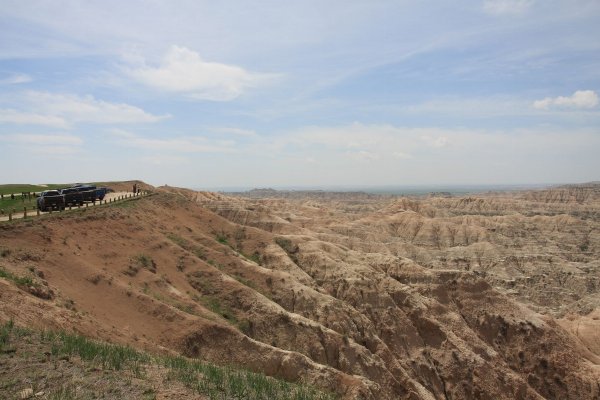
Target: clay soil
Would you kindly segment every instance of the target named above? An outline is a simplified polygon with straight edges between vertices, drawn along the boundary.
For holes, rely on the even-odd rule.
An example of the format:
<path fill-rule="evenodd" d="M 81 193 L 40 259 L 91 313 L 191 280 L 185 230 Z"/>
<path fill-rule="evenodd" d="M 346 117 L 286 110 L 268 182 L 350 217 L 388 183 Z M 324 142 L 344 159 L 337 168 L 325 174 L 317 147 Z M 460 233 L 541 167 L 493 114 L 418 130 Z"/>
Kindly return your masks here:
<path fill-rule="evenodd" d="M 220 364 L 235 365 L 292 382 L 302 382 L 349 399 L 600 399 L 600 186 L 588 185 L 518 193 L 493 193 L 474 196 L 412 198 L 336 193 L 253 193 L 253 198 L 160 187 L 153 196 L 120 204 L 0 224 L 0 323 L 13 319 L 17 325 L 40 329 L 61 329 L 155 353 L 180 354 Z"/>

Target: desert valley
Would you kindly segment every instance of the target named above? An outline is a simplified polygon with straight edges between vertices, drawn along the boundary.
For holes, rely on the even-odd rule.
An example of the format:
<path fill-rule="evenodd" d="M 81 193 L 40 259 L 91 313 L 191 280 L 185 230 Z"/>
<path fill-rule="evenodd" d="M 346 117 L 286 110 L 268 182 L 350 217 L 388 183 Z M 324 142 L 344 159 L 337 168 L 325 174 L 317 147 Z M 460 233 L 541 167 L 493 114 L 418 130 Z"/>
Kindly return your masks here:
<path fill-rule="evenodd" d="M 157 366 L 141 365 L 142 373 L 120 372 L 109 366 L 86 367 L 82 354 L 59 357 L 53 350 L 43 351 L 43 332 L 65 332 L 149 354 L 178 357 L 246 370 L 310 388 L 294 398 L 392 399 L 600 399 L 600 184 L 567 185 L 539 190 L 474 194 L 456 197 L 440 194 L 417 197 L 387 196 L 363 193 L 258 190 L 227 194 L 139 184 L 153 194 L 129 201 L 0 223 L 0 322 L 8 332 L 8 324 L 31 333 L 8 333 L 0 357 L 0 398 L 13 398 L 26 389 L 26 395 L 50 398 L 71 386 L 79 398 L 96 398 L 105 391 L 110 373 L 115 398 L 237 398 L 225 386 L 203 391 L 189 381 L 177 380 Z M 132 183 L 115 184 L 115 190 L 126 190 Z M 253 398 L 271 398 L 263 393 Z"/>

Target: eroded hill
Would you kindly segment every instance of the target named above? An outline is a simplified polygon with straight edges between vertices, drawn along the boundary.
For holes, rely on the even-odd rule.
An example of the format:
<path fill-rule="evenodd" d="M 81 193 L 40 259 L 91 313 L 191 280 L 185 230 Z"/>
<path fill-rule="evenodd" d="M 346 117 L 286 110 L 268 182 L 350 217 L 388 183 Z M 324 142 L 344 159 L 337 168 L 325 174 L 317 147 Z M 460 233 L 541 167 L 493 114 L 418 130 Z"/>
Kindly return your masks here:
<path fill-rule="evenodd" d="M 349 399 L 552 398 L 594 399 L 600 397 L 600 357 L 598 337 L 599 282 L 598 259 L 599 190 L 593 186 L 534 192 L 458 198 L 411 199 L 368 196 L 289 198 L 246 198 L 163 187 L 156 195 L 127 203 L 15 223 L 0 225 L 0 267 L 18 279 L 0 279 L 0 320 L 12 319 L 26 326 L 74 330 L 88 336 L 134 346 L 155 352 L 178 353 L 224 364 L 234 364 L 291 381 L 302 381 Z"/>

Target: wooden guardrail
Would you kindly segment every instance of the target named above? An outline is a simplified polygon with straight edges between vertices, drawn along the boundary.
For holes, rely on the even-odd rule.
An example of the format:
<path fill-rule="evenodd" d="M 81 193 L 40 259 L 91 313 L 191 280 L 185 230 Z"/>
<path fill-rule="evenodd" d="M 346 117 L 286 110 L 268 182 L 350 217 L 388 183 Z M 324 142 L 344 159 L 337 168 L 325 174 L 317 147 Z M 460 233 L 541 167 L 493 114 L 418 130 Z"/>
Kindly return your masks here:
<path fill-rule="evenodd" d="M 43 214 L 37 206 L 32 206 L 29 210 L 25 205 L 22 211 L 16 212 L 18 211 L 14 208 L 8 210 L 0 209 L 0 222 L 11 221 L 21 216 L 21 212 L 23 220 L 34 215 L 27 213 L 31 210 L 31 213 L 35 212 L 35 216 L 39 216 Z M 135 193 L 128 193 L 107 199 L 101 200 L 95 200 L 91 202 L 91 206 L 112 204 L 124 201 L 148 196 L 153 193 L 149 191 L 139 191 Z M 68 211 L 75 209 L 86 208 L 90 206 L 90 202 L 86 202 L 83 206 L 79 204 L 77 206 L 69 205 L 68 207 Z M 54 212 L 60 212 L 67 211 L 67 207 L 63 208 L 59 208 L 56 210 L 51 209 L 46 213 L 51 214 Z M 8 219 L 4 220 L 7 215 Z"/>

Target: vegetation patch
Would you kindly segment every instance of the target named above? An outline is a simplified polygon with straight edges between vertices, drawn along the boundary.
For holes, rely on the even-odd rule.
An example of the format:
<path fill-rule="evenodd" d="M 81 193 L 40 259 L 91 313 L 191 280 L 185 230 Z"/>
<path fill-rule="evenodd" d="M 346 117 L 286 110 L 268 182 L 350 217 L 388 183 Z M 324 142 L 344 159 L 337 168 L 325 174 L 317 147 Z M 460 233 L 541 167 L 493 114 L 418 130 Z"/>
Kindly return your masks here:
<path fill-rule="evenodd" d="M 280 246 L 286 253 L 291 254 L 297 253 L 299 250 L 298 246 L 293 243 L 290 239 L 282 237 L 277 237 L 273 240 L 275 240 L 276 244 Z"/>
<path fill-rule="evenodd" d="M 253 262 L 259 265 L 263 265 L 262 264 L 260 253 L 259 254 L 256 250 L 253 254 L 249 255 L 246 254 L 240 251 L 238 253 L 248 260 Z"/>
<path fill-rule="evenodd" d="M 135 276 L 140 269 L 144 268 L 148 270 L 153 273 L 156 273 L 157 269 L 155 261 L 149 256 L 144 254 L 138 254 L 131 258 L 130 263 L 127 270 L 124 271 L 125 274 L 131 276 Z"/>
<path fill-rule="evenodd" d="M 32 278 L 27 276 L 20 277 L 8 271 L 1 267 L 0 268 L 0 278 L 3 278 L 13 282 L 18 286 L 26 286 L 24 287 L 33 286 L 38 286 L 38 284 L 34 282 Z"/>
<path fill-rule="evenodd" d="M 47 190 L 63 188 L 69 186 L 69 184 L 50 184 L 42 185 L 20 184 L 5 184 L 0 186 L 0 194 L 6 195 L 15 194 L 19 194 L 19 197 L 22 192 L 39 192 Z"/>
<path fill-rule="evenodd" d="M 131 347 L 105 343 L 89 339 L 83 336 L 64 332 L 34 331 L 17 327 L 10 321 L 0 327 L 0 358 L 7 345 L 16 345 L 26 343 L 39 342 L 44 349 L 49 348 L 45 354 L 55 365 L 60 360 L 69 360 L 76 357 L 82 362 L 85 371 L 119 372 L 112 375 L 111 388 L 104 388 L 107 394 L 111 395 L 114 384 L 130 385 L 135 377 L 137 385 L 150 383 L 147 372 L 149 368 L 158 369 L 164 381 L 172 381 L 180 383 L 193 393 L 213 399 L 260 399 L 325 400 L 336 399 L 334 395 L 322 392 L 310 386 L 294 384 L 241 369 L 220 366 L 181 356 L 169 356 L 153 355 L 136 350 Z M 66 399 L 87 398 L 78 384 L 77 388 L 67 377 L 63 377 L 64 383 L 53 382 L 55 387 L 47 393 L 50 399 Z M 18 390 L 18 381 L 1 383 L 0 392 L 10 388 L 15 395 Z M 137 398 L 155 398 L 156 394 L 154 388 L 146 388 Z M 90 380 L 97 382 L 97 376 L 90 376 Z M 98 398 L 88 393 L 93 398 Z M 21 355 L 26 358 L 30 356 Z"/>
<path fill-rule="evenodd" d="M 225 245 L 229 245 L 228 240 L 228 236 L 223 233 L 221 234 L 217 234 L 216 236 L 216 240 L 220 243 Z"/>
<path fill-rule="evenodd" d="M 237 275 L 230 275 L 239 282 L 248 287 L 254 289 L 252 290 L 258 291 L 258 289 L 256 285 L 251 281 L 241 276 Z"/>
<path fill-rule="evenodd" d="M 196 246 L 191 243 L 186 239 L 176 234 L 172 233 L 166 234 L 167 238 L 180 247 L 192 253 L 197 257 L 203 260 L 206 260 L 206 256 L 204 251 L 200 246 Z"/>
<path fill-rule="evenodd" d="M 238 321 L 232 309 L 225 304 L 222 304 L 220 300 L 216 297 L 210 296 L 203 296 L 198 298 L 201 303 L 207 308 L 211 310 L 212 312 L 221 316 L 230 322 L 234 325 L 237 325 Z"/>

